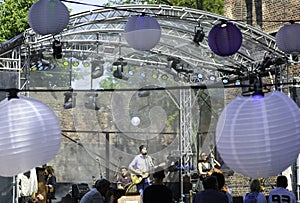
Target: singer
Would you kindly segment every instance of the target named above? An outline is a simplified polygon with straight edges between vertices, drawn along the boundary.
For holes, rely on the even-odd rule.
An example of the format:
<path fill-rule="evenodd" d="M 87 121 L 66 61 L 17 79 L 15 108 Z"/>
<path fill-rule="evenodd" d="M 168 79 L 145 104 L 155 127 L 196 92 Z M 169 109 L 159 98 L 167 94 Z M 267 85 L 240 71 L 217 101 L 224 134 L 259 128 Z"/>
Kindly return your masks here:
<path fill-rule="evenodd" d="M 131 163 L 129 164 L 129 168 L 131 175 L 132 182 L 137 185 L 137 190 L 142 196 L 144 189 L 150 185 L 149 175 L 150 171 L 154 168 L 154 166 L 152 158 L 148 155 L 147 154 L 147 148 L 145 145 L 141 145 L 139 148 L 140 154 L 135 156 Z"/>

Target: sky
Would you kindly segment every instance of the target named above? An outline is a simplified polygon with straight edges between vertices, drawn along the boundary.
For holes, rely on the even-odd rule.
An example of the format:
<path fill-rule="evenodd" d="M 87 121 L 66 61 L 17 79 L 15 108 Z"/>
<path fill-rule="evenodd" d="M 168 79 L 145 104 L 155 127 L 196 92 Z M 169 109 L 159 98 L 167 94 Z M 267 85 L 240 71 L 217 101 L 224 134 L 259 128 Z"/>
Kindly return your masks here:
<path fill-rule="evenodd" d="M 99 7 L 94 6 L 90 6 L 79 4 L 63 2 L 69 9 L 72 9 L 71 14 L 73 14 L 81 12 L 88 10 L 91 10 L 99 8 Z M 105 3 L 109 1 L 107 0 L 71 0 L 74 1 L 82 3 L 90 4 L 94 5 L 98 5 L 102 6 Z"/>

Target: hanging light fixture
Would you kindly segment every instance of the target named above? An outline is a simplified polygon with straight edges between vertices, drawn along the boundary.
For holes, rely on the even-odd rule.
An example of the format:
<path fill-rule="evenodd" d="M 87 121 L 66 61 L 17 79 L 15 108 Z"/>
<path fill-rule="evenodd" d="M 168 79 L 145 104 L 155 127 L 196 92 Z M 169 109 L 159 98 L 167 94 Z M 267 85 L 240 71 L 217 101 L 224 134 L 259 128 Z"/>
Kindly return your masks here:
<path fill-rule="evenodd" d="M 37 166 L 45 164 L 51 160 L 57 153 L 59 149 L 61 141 L 61 133 L 59 121 L 54 112 L 46 105 L 32 98 L 21 96 L 17 96 L 17 91 L 11 90 L 9 97 L 0 103 L 0 160 L 2 164 L 0 166 L 0 176 L 5 176 L 10 177 L 27 171 Z"/>
<path fill-rule="evenodd" d="M 161 36 L 161 29 L 159 24 L 156 19 L 150 16 L 141 15 L 139 16 L 131 16 L 128 20 L 125 26 L 124 32 L 124 36 L 128 44 L 134 49 L 143 51 L 152 49 L 154 47 L 158 44 Z"/>
<path fill-rule="evenodd" d="M 300 41 L 299 37 L 300 29 L 300 24 L 293 22 L 295 21 L 290 21 L 291 24 L 287 24 L 280 28 L 278 32 L 276 34 L 276 43 L 279 49 L 287 54 L 289 54 L 298 55 L 300 52 Z"/>
<path fill-rule="evenodd" d="M 31 6 L 28 16 L 28 19 L 30 27 L 38 34 L 42 35 L 53 34 L 57 34 L 63 31 L 67 26 L 69 22 L 70 15 L 67 7 L 59 0 L 39 0 Z"/>
<path fill-rule="evenodd" d="M 210 31 L 208 35 L 208 44 L 211 50 L 216 54 L 220 56 L 229 56 L 234 54 L 238 51 L 241 46 L 242 42 L 242 34 L 238 27 L 233 24 L 229 22 L 222 22 L 222 23 L 215 25 Z"/>
<path fill-rule="evenodd" d="M 264 178 L 279 174 L 292 164 L 297 158 L 300 151 L 299 147 L 300 141 L 300 114 L 299 109 L 295 102 L 283 93 L 278 91 L 274 91 L 264 97 L 238 97 L 233 100 L 226 106 L 218 120 L 216 131 L 216 143 L 221 156 L 224 161 L 229 168 L 248 177 L 255 178 Z"/>

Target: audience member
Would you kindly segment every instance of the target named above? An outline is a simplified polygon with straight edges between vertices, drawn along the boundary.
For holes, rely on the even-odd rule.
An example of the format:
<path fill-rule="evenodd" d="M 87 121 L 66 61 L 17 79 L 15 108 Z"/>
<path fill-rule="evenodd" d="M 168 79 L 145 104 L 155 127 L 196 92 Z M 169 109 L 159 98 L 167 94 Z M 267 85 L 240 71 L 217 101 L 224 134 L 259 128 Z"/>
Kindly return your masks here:
<path fill-rule="evenodd" d="M 276 184 L 277 188 L 272 189 L 269 194 L 269 197 L 268 202 L 271 203 L 285 202 L 288 203 L 295 203 L 296 201 L 295 194 L 290 191 L 286 189 L 288 185 L 288 181 L 286 176 L 278 176 L 277 179 Z"/>
<path fill-rule="evenodd" d="M 223 192 L 219 191 L 218 190 L 218 185 L 217 178 L 214 176 L 209 176 L 205 178 L 202 180 L 203 184 L 204 190 L 197 192 L 193 198 L 193 203 L 228 203 L 228 201 L 227 197 Z"/>
<path fill-rule="evenodd" d="M 105 203 L 105 198 L 110 187 L 110 183 L 109 181 L 105 179 L 100 179 L 102 180 L 97 180 L 95 183 L 95 188 L 93 188 L 88 192 L 84 195 L 80 201 L 80 203 Z"/>
<path fill-rule="evenodd" d="M 149 186 L 144 190 L 143 197 L 143 203 L 172 203 L 173 201 L 173 197 L 172 192 L 168 187 L 163 184 L 163 179 L 165 178 L 165 174 L 163 169 L 160 167 L 158 167 L 156 172 L 153 174 L 154 182 L 153 184 Z"/>
<path fill-rule="evenodd" d="M 223 174 L 224 173 L 214 172 L 213 171 L 212 176 L 215 176 L 217 178 L 218 184 L 218 190 L 219 190 L 224 193 L 227 197 L 228 201 L 228 203 L 233 203 L 233 198 L 231 194 L 230 194 L 228 189 L 225 185 L 225 178 Z"/>
<path fill-rule="evenodd" d="M 267 203 L 267 202 L 266 198 L 264 194 L 260 192 L 261 190 L 261 185 L 259 180 L 258 179 L 254 179 L 251 181 L 250 188 L 250 192 L 245 194 L 243 198 L 243 203 Z"/>

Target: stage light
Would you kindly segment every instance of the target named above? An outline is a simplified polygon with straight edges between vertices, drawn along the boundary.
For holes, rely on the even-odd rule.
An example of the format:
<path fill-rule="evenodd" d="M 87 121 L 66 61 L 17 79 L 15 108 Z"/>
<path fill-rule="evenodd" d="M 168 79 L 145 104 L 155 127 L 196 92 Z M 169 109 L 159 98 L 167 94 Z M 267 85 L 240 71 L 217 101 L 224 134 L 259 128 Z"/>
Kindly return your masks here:
<path fill-rule="evenodd" d="M 158 74 L 154 74 L 156 73 L 152 74 L 152 78 L 155 79 L 159 78 L 158 77 Z"/>
<path fill-rule="evenodd" d="M 238 85 L 242 85 L 241 84 L 240 80 L 236 80 L 235 85 L 240 86 Z"/>
<path fill-rule="evenodd" d="M 228 84 L 229 82 L 229 78 L 225 77 L 223 77 L 222 80 L 223 84 Z"/>
<path fill-rule="evenodd" d="M 83 66 L 86 68 L 90 66 L 90 63 L 88 62 L 83 62 Z"/>
<path fill-rule="evenodd" d="M 63 64 L 63 66 L 67 67 L 68 65 L 69 67 L 69 61 L 64 61 Z"/>
<path fill-rule="evenodd" d="M 140 74 L 142 78 L 145 78 L 146 77 L 146 73 L 143 72 Z"/>
<path fill-rule="evenodd" d="M 169 77 L 165 74 L 161 75 L 161 77 L 162 80 L 167 80 L 168 78 Z"/>
<path fill-rule="evenodd" d="M 98 110 L 100 109 L 96 103 L 96 97 L 99 95 L 97 94 L 92 93 L 88 93 L 85 95 L 87 98 L 87 99 L 85 103 L 86 104 L 84 104 L 87 109 Z"/>
<path fill-rule="evenodd" d="M 216 79 L 217 79 L 215 75 L 210 75 L 209 78 L 210 81 L 216 81 Z"/>
<path fill-rule="evenodd" d="M 203 74 L 202 73 L 198 73 L 197 76 L 198 79 L 201 80 L 203 79 Z"/>
<path fill-rule="evenodd" d="M 150 91 L 142 91 L 138 92 L 138 97 L 148 97 L 150 95 Z"/>
<path fill-rule="evenodd" d="M 79 66 L 79 62 L 78 61 L 74 61 L 73 64 L 74 67 L 78 67 Z"/>
<path fill-rule="evenodd" d="M 95 60 L 91 62 L 91 75 L 92 79 L 94 79 L 98 78 L 102 76 L 104 72 L 104 66 L 103 68 L 104 61 L 102 60 Z"/>
<path fill-rule="evenodd" d="M 193 42 L 197 44 L 197 45 L 201 44 L 199 43 L 202 42 L 205 36 L 205 34 L 202 27 L 195 27 L 195 36 L 194 34 Z"/>
<path fill-rule="evenodd" d="M 54 40 L 52 45 L 53 51 L 53 57 L 56 59 L 61 59 L 62 57 L 62 43 L 58 40 Z"/>
<path fill-rule="evenodd" d="M 129 78 L 124 75 L 123 72 L 123 66 L 119 66 L 118 65 L 117 70 L 114 71 L 113 74 L 114 77 L 120 79 L 124 80 L 128 80 Z"/>
<path fill-rule="evenodd" d="M 70 109 L 75 107 L 76 105 L 76 95 L 78 94 L 70 92 L 65 92 L 64 95 L 64 106 L 63 104 L 64 109 Z"/>
<path fill-rule="evenodd" d="M 130 70 L 128 71 L 128 75 L 133 76 L 134 75 L 134 71 Z"/>

